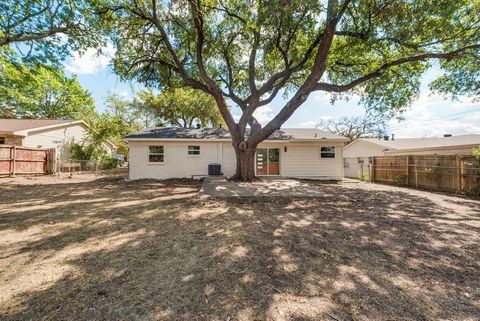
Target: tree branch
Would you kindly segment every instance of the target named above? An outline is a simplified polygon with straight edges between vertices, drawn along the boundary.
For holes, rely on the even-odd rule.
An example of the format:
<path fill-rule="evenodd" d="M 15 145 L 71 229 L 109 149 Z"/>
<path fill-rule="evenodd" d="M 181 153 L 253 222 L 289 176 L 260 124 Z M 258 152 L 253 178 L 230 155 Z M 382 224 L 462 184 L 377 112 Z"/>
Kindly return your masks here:
<path fill-rule="evenodd" d="M 382 65 L 374 71 L 356 79 L 349 83 L 348 84 L 340 85 L 325 83 L 322 82 L 317 84 L 313 90 L 316 91 L 318 90 L 338 93 L 343 92 L 350 90 L 359 85 L 367 81 L 382 75 L 382 73 L 392 67 L 407 63 L 420 61 L 424 61 L 430 59 L 445 59 L 450 60 L 455 58 L 459 56 L 466 51 L 473 49 L 479 49 L 480 45 L 471 45 L 469 46 L 463 47 L 456 50 L 445 53 L 427 53 L 410 57 L 404 57 Z"/>

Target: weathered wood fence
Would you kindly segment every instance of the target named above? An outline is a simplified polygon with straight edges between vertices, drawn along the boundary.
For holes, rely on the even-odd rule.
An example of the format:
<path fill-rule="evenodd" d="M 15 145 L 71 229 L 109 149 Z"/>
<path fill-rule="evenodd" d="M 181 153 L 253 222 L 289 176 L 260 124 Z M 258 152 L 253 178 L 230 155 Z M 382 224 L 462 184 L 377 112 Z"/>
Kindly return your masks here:
<path fill-rule="evenodd" d="M 43 149 L 24 147 L 12 145 L 0 145 L 0 175 L 9 175 L 13 176 L 17 175 L 40 174 L 51 174 L 55 173 L 56 166 L 55 161 L 56 157 L 54 148 L 50 149 Z"/>
<path fill-rule="evenodd" d="M 448 155 L 411 155 L 409 156 L 373 157 L 369 166 L 370 176 L 371 181 L 388 183 L 392 183 L 419 188 L 423 188 L 441 191 L 470 194 L 480 194 L 480 161 L 472 156 Z"/>

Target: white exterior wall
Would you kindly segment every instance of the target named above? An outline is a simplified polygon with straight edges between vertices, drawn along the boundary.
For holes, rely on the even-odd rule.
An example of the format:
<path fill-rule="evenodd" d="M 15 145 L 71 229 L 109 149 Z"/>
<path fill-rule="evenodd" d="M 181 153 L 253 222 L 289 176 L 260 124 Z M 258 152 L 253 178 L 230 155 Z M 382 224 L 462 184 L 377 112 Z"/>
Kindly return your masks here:
<path fill-rule="evenodd" d="M 223 175 L 230 176 L 234 174 L 236 165 L 235 154 L 231 142 L 183 141 L 129 141 L 129 179 L 153 178 L 159 179 L 191 177 L 193 175 L 208 175 L 208 164 L 221 163 Z M 341 179 L 343 175 L 343 159 L 342 152 L 343 142 L 326 142 L 322 143 L 316 142 L 309 143 L 291 142 L 284 143 L 261 143 L 258 148 L 267 147 L 280 149 L 280 176 L 289 177 L 327 179 Z M 163 145 L 165 154 L 163 163 L 148 163 L 149 145 Z M 336 146 L 336 157 L 331 159 L 320 157 L 320 146 Z M 199 145 L 201 151 L 199 156 L 191 156 L 186 153 L 189 145 Z M 287 146 L 287 152 L 284 151 Z"/>
<path fill-rule="evenodd" d="M 358 140 L 351 143 L 344 148 L 343 156 L 346 158 L 361 157 L 384 156 L 384 150 L 388 148 L 366 141 Z"/>
<path fill-rule="evenodd" d="M 230 143 L 216 142 L 200 142 L 196 141 L 188 142 L 167 142 L 163 141 L 137 142 L 129 141 L 129 175 L 130 179 L 152 178 L 156 179 L 179 178 L 189 178 L 193 175 L 208 175 L 208 164 L 215 163 L 220 163 L 224 174 L 229 176 L 234 174 L 235 168 L 235 158 L 233 149 Z M 158 145 L 164 146 L 164 163 L 149 163 L 149 146 Z M 187 151 L 189 145 L 193 145 L 200 146 L 200 155 L 188 155 Z"/>
<path fill-rule="evenodd" d="M 326 142 L 322 143 L 316 142 L 286 142 L 282 144 L 262 144 L 258 147 L 280 147 L 280 175 L 286 177 L 325 179 L 341 179 L 343 176 L 343 156 L 342 158 L 343 143 L 333 142 Z M 323 146 L 335 146 L 336 149 L 335 158 L 321 158 L 320 149 Z M 285 147 L 287 147 L 287 151 L 285 153 Z"/>
<path fill-rule="evenodd" d="M 68 144 L 72 141 L 79 143 L 84 140 L 86 128 L 83 124 L 66 125 L 64 127 L 34 131 L 30 131 L 23 141 L 23 146 L 39 148 L 57 148 L 57 157 L 64 159 L 68 158 L 69 156 Z"/>
<path fill-rule="evenodd" d="M 358 178 L 365 177 L 365 175 L 369 175 L 370 168 L 369 165 L 370 161 L 370 157 L 354 157 L 350 158 L 344 157 L 344 175 L 345 177 L 354 178 Z M 363 161 L 363 163 L 360 162 Z"/>

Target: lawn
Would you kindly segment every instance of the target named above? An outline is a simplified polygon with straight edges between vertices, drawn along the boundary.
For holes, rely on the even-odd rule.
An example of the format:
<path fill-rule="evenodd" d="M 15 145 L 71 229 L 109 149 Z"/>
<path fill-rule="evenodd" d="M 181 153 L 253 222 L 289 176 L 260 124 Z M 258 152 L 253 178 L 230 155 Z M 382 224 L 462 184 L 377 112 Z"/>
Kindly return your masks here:
<path fill-rule="evenodd" d="M 318 198 L 285 198 L 215 199 L 197 194 L 201 184 L 193 181 L 157 181 L 123 182 L 112 179 L 0 179 L 0 320 L 333 320 L 480 320 L 480 201 L 372 184 L 358 183 L 327 184 L 313 183 L 326 194 Z"/>

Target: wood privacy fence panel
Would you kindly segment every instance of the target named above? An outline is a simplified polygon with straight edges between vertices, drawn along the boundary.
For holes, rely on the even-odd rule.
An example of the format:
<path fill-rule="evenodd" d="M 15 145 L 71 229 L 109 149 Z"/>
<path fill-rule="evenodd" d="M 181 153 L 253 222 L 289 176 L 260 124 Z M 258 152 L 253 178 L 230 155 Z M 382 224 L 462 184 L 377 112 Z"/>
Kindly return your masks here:
<path fill-rule="evenodd" d="M 371 170 L 372 181 L 391 183 L 397 184 L 443 191 L 472 194 L 480 194 L 480 161 L 472 156 L 448 155 L 411 155 L 409 156 L 375 157 L 372 159 Z"/>
<path fill-rule="evenodd" d="M 55 171 L 55 149 L 42 149 L 5 145 L 0 145 L 0 175 L 32 174 L 53 174 Z"/>

